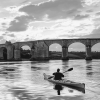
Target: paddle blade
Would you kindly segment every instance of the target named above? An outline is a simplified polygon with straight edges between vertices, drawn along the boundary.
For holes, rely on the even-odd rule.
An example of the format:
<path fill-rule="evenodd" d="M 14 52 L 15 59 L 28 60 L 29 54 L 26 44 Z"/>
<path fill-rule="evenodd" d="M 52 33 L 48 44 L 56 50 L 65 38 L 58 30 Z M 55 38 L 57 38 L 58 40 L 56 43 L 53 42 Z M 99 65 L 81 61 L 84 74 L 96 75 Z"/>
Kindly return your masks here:
<path fill-rule="evenodd" d="M 72 68 L 71 68 L 66 71 L 72 71 L 74 69 Z"/>
<path fill-rule="evenodd" d="M 70 71 L 72 71 L 74 69 L 72 68 L 71 68 L 66 71 L 62 73 L 64 73 Z"/>

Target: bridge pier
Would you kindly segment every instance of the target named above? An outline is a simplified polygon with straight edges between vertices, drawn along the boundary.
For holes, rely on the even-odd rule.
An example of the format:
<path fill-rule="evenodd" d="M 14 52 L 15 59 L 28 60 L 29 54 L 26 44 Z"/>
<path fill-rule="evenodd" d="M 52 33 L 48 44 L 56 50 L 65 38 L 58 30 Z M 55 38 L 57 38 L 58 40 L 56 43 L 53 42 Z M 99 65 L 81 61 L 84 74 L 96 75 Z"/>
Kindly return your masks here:
<path fill-rule="evenodd" d="M 15 49 L 14 52 L 14 60 L 21 60 L 20 54 L 20 50 L 19 49 Z"/>
<path fill-rule="evenodd" d="M 13 55 L 14 57 L 13 52 L 14 54 L 13 49 L 12 47 L 8 47 L 7 50 L 7 60 L 13 60 Z"/>
<path fill-rule="evenodd" d="M 0 48 L 0 60 L 3 59 L 4 59 L 3 50 L 3 48 Z"/>
<path fill-rule="evenodd" d="M 64 46 L 62 48 L 62 60 L 69 60 L 68 53 L 68 47 Z"/>
<path fill-rule="evenodd" d="M 38 61 L 45 60 L 49 60 L 49 47 L 42 41 L 43 42 L 38 42 L 38 45 L 34 48 L 36 49 L 32 50 L 32 56 L 30 60 L 32 61 L 37 60 Z"/>
<path fill-rule="evenodd" d="M 86 58 L 84 59 L 88 60 L 92 60 L 91 51 L 91 47 L 92 46 L 88 45 L 86 47 Z"/>
<path fill-rule="evenodd" d="M 6 41 L 6 45 L 5 43 L 7 50 L 7 60 L 10 61 L 8 60 L 13 60 L 14 56 L 14 49 L 12 44 L 10 43 L 12 42 Z"/>

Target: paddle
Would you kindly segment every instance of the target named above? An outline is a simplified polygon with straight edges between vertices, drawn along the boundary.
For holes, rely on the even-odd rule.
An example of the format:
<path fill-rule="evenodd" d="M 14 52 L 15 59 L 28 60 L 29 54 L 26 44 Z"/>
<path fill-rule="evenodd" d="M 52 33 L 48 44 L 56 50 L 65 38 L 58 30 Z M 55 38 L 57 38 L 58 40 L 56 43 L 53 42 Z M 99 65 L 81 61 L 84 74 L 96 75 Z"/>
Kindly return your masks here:
<path fill-rule="evenodd" d="M 72 68 L 68 69 L 69 70 L 62 72 L 64 73 L 70 71 L 74 70 L 72 69 L 74 68 Z"/>
<path fill-rule="evenodd" d="M 69 69 L 63 72 L 64 73 L 70 71 L 72 71 L 74 69 L 72 68 Z M 54 77 L 55 76 L 51 76 L 51 77 L 48 78 L 50 79 Z"/>

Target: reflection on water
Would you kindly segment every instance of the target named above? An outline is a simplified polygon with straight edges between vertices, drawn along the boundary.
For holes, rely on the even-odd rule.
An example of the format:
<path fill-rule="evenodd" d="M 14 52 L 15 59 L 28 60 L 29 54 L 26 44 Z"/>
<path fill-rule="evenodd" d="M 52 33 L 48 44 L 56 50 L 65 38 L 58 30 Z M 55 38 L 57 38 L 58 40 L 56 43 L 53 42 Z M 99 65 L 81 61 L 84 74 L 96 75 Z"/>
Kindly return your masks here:
<path fill-rule="evenodd" d="M 0 100 L 100 100 L 100 66 L 100 60 L 95 60 L 88 62 L 84 60 L 72 60 L 68 61 L 54 60 L 50 60 L 52 61 L 41 62 L 35 61 L 31 62 L 29 61 L 11 62 L 0 62 Z M 62 72 L 70 68 L 73 68 L 73 70 L 64 74 L 65 78 L 76 82 L 85 83 L 86 90 L 85 94 L 77 90 L 75 90 L 71 88 L 55 85 L 45 80 L 44 81 L 43 73 L 46 73 L 52 75 L 52 73 L 56 71 L 57 68 L 60 68 Z M 4 68 L 10 68 L 12 69 L 3 70 L 1 69 Z M 14 71 L 13 69 L 14 67 Z"/>
<path fill-rule="evenodd" d="M 64 89 L 63 88 L 61 85 L 56 85 L 58 84 L 54 85 L 54 89 L 57 90 L 57 94 L 60 95 L 60 91 Z"/>
<path fill-rule="evenodd" d="M 87 74 L 86 72 L 87 76 L 88 77 L 92 77 L 93 73 L 92 66 L 92 62 L 90 61 L 86 61 L 87 64 L 86 67 Z"/>

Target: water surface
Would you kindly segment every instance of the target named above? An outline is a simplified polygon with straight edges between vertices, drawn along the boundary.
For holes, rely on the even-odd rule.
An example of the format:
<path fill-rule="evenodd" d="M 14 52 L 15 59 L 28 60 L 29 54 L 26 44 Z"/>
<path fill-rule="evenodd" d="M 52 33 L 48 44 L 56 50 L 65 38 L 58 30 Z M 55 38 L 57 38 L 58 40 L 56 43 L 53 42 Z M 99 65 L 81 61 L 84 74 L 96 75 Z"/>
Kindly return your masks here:
<path fill-rule="evenodd" d="M 12 71 L 6 71 L 6 73 L 3 73 L 3 71 L 0 72 L 0 100 L 100 100 L 100 60 L 84 61 L 86 60 L 71 60 L 67 61 L 57 60 L 51 60 L 49 61 L 27 61 L 9 62 L 0 62 L 0 70 L 1 70 L 6 67 L 14 68 L 14 70 Z M 45 80 L 44 81 L 43 73 L 48 73 L 46 74 L 52 75 L 52 73 L 56 71 L 57 67 L 61 69 L 61 72 L 63 72 L 70 68 L 73 68 L 73 70 L 64 74 L 66 79 L 71 80 L 76 82 L 85 83 L 85 94 L 79 91 L 66 87 L 64 87 L 59 96 L 54 88 L 54 85 Z"/>

